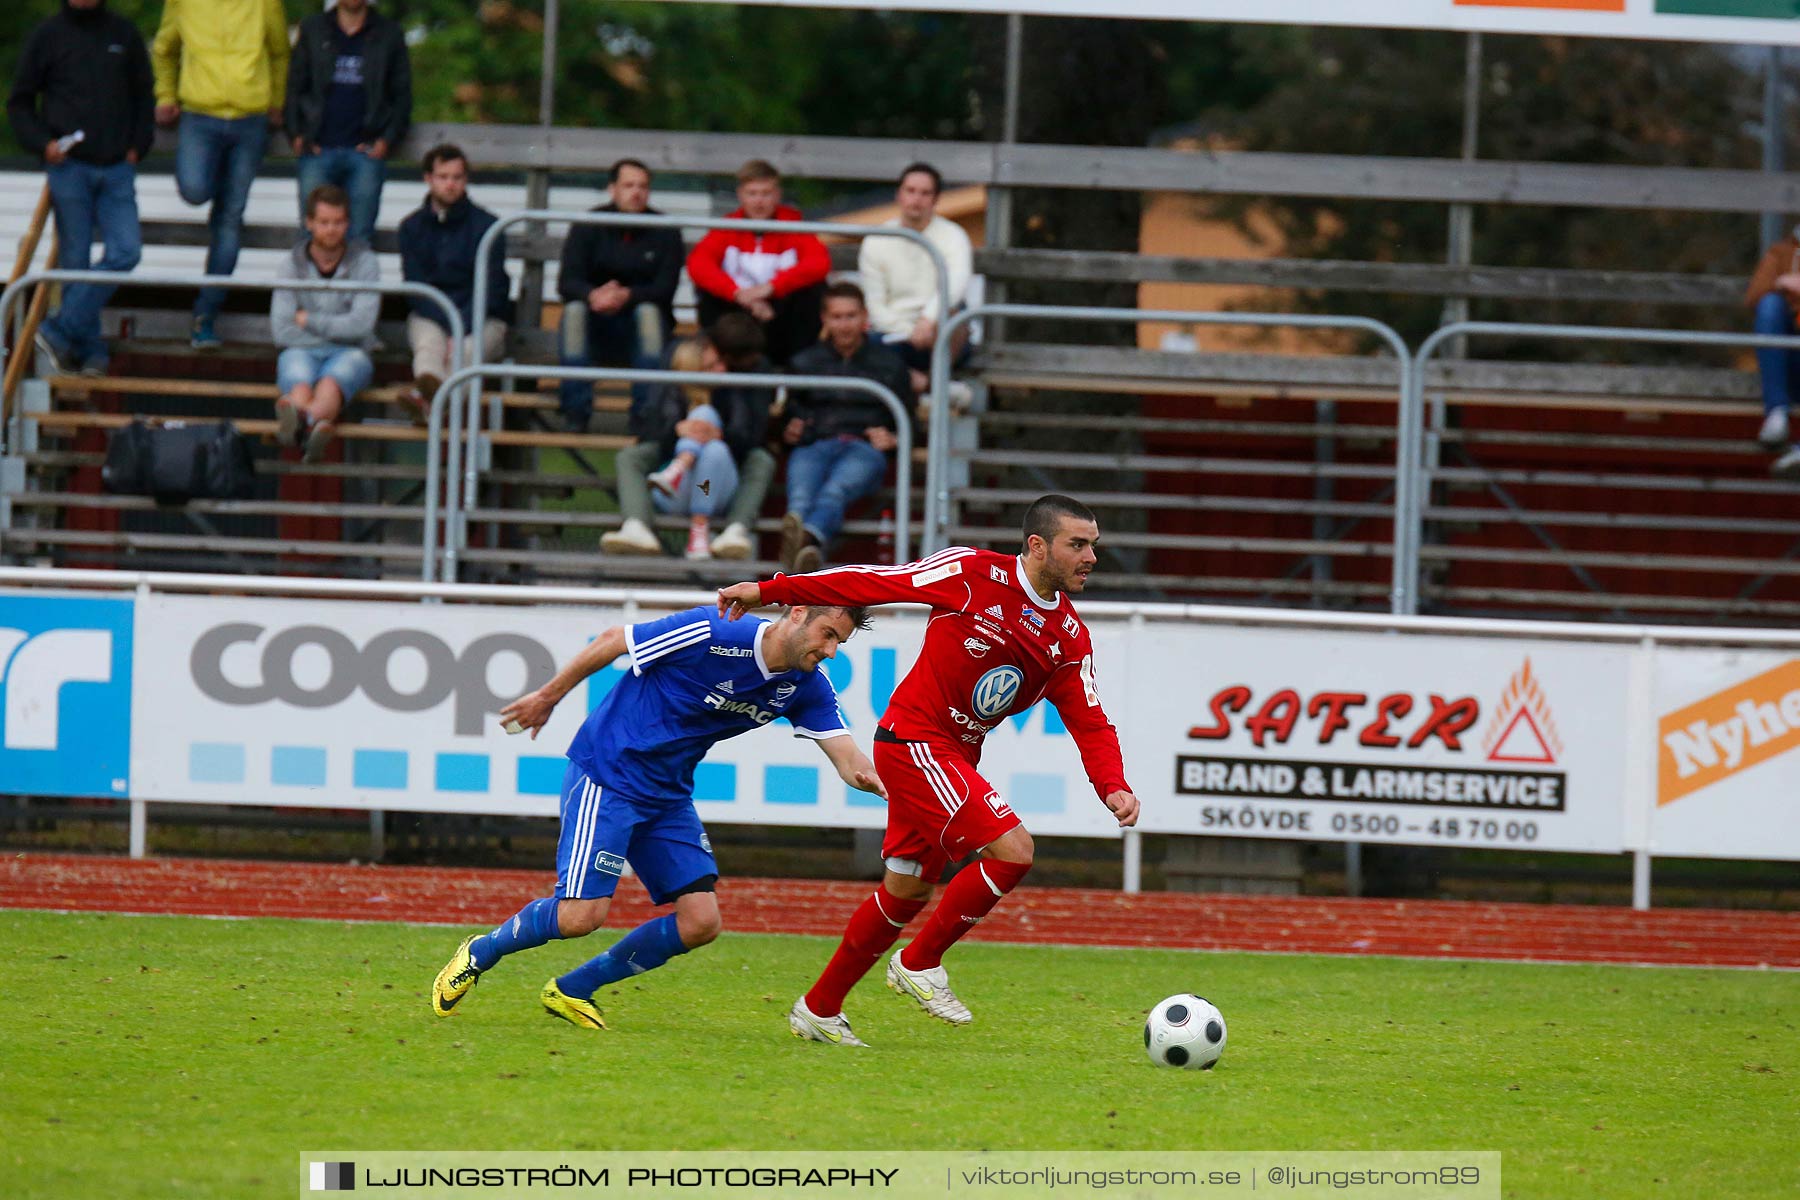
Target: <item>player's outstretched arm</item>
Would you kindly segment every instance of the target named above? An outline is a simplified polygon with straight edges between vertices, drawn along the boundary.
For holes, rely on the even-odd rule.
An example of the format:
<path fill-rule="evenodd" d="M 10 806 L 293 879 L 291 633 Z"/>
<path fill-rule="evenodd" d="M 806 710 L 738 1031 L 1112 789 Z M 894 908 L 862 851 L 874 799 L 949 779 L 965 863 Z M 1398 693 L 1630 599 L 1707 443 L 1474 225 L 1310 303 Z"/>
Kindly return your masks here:
<path fill-rule="evenodd" d="M 566 664 L 546 684 L 509 704 L 500 711 L 499 717 L 509 733 L 529 731 L 533 741 L 548 720 L 558 702 L 577 685 L 624 654 L 627 648 L 624 627 L 615 626 L 606 630 Z"/>
<path fill-rule="evenodd" d="M 763 605 L 760 584 L 755 582 L 742 582 L 719 590 L 717 603 L 720 615 L 734 621 L 751 611 Z"/>
<path fill-rule="evenodd" d="M 887 799 L 887 792 L 871 760 L 865 755 L 852 737 L 847 735 L 820 740 L 819 745 L 846 784 Z"/>

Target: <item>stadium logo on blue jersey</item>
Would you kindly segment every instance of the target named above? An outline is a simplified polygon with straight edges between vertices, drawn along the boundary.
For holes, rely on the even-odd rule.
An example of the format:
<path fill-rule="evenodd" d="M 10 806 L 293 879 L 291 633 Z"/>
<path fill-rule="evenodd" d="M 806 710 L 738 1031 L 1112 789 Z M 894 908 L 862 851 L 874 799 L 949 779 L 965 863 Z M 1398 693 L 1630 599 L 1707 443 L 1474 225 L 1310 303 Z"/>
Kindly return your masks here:
<path fill-rule="evenodd" d="M 131 718 L 133 601 L 120 599 L 0 596 L 0 775 L 10 792 L 31 795 L 109 796 L 128 793 Z"/>
<path fill-rule="evenodd" d="M 985 720 L 991 720 L 1005 713 L 1017 697 L 1023 683 L 1023 674 L 1016 666 L 1004 665 L 988 671 L 977 682 L 972 694 L 972 706 L 977 716 Z"/>

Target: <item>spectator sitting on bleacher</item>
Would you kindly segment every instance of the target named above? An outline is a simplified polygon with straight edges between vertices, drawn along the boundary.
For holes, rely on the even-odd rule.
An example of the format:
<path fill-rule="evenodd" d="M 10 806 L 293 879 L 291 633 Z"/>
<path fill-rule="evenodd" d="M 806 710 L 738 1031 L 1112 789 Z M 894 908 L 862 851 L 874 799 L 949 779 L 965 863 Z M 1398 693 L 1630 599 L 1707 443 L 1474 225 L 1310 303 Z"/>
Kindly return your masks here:
<path fill-rule="evenodd" d="M 783 439 L 790 447 L 787 470 L 788 503 L 782 530 L 782 561 L 792 573 L 807 573 L 822 566 L 822 556 L 840 530 L 848 506 L 878 489 L 887 475 L 888 457 L 898 446 L 896 418 L 885 403 L 861 391 L 796 390 L 790 394 Z M 824 340 L 796 354 L 790 365 L 793 374 L 862 377 L 888 386 L 910 415 L 914 399 L 908 370 L 898 356 L 869 338 L 869 318 L 863 293 L 856 284 L 841 281 L 826 288 L 823 309 Z"/>
<path fill-rule="evenodd" d="M 276 290 L 272 293 L 271 324 L 274 342 L 282 348 L 277 362 L 278 445 L 304 444 L 303 461 L 314 464 L 322 459 L 343 409 L 373 378 L 373 365 L 367 351 L 377 345 L 374 335 L 379 308 L 379 294 L 373 291 L 340 292 Z M 372 282 L 379 279 L 379 263 L 368 243 L 347 240 L 349 199 L 342 188 L 330 184 L 318 187 L 308 196 L 305 219 L 307 234 L 282 265 L 277 278 L 296 280 L 341 280 L 347 282 Z"/>
<path fill-rule="evenodd" d="M 421 163 L 428 191 L 424 203 L 400 222 L 398 238 L 404 280 L 437 287 L 456 305 L 468 335 L 464 345 L 465 363 L 472 355 L 472 340 L 479 326 L 483 361 L 498 361 L 505 347 L 509 296 L 504 234 L 496 239 L 489 254 L 486 301 L 478 318 L 474 311 L 474 269 L 480 240 L 497 218 L 467 197 L 468 164 L 462 151 L 454 145 L 440 144 L 427 151 Z M 413 384 L 401 397 L 419 424 L 425 423 L 431 402 L 451 366 L 451 350 L 448 317 L 436 302 L 422 297 L 408 296 L 407 338 L 412 356 Z"/>
<path fill-rule="evenodd" d="M 147 51 L 142 37 L 129 19 L 104 11 L 103 0 L 66 0 L 62 11 L 35 26 L 25 41 L 6 107 L 19 144 L 44 159 L 56 224 L 59 268 L 129 271 L 139 263 L 141 242 L 135 194 L 136 165 L 152 144 L 154 99 Z M 49 370 L 78 369 L 85 374 L 104 375 L 110 355 L 100 333 L 99 313 L 115 289 L 104 285 L 65 285 L 59 310 L 43 321 L 35 340 Z M 100 263 L 92 264 L 92 243 L 97 232 L 105 247 Z"/>
<path fill-rule="evenodd" d="M 1793 336 L 1797 331 L 1797 317 L 1800 313 L 1800 225 L 1792 233 L 1771 245 L 1759 262 L 1746 293 L 1746 303 L 1754 312 L 1754 333 Z M 1757 440 L 1768 450 L 1787 450 L 1771 469 L 1781 477 L 1800 477 L 1800 447 L 1790 446 L 1790 413 L 1796 389 L 1800 387 L 1800 350 L 1767 347 L 1756 349 L 1765 415 Z"/>
<path fill-rule="evenodd" d="M 939 321 L 943 318 L 935 263 L 924 249 L 911 241 L 890 237 L 866 237 L 859 248 L 858 273 L 867 299 L 872 331 L 885 347 L 895 352 L 909 368 L 915 391 L 924 392 Z M 959 225 L 934 213 L 941 190 L 941 174 L 931 165 L 918 161 L 903 169 L 896 190 L 897 217 L 884 224 L 920 232 L 943 255 L 948 270 L 949 296 L 953 311 L 962 305 L 972 274 L 971 240 Z M 955 353 L 959 357 L 967 353 L 967 325 L 957 331 Z"/>
<path fill-rule="evenodd" d="M 389 152 L 402 141 L 410 125 L 412 98 L 410 62 L 403 29 L 370 7 L 370 0 L 337 0 L 335 6 L 301 21 L 289 69 L 284 108 L 286 126 L 296 158 L 296 179 L 301 203 L 319 185 L 330 182 L 345 189 L 351 200 L 349 238 L 372 243 Z"/>
<path fill-rule="evenodd" d="M 210 242 L 204 269 L 208 275 L 232 275 L 238 258 L 247 199 L 265 153 L 270 125 L 281 125 L 289 57 L 288 24 L 282 0 L 165 0 L 162 19 L 152 44 L 157 123 L 179 126 L 174 172 L 179 196 L 191 205 L 210 204 L 209 225 Z M 214 350 L 221 345 L 214 326 L 225 299 L 224 289 L 205 288 L 196 300 L 190 345 L 196 350 Z"/>
<path fill-rule="evenodd" d="M 810 234 L 762 233 L 717 228 L 706 235 L 688 256 L 687 268 L 698 294 L 698 316 L 701 327 L 709 330 L 722 314 L 735 310 L 747 311 L 763 327 L 769 359 L 784 367 L 794 354 L 818 341 L 820 326 L 820 296 L 830 269 L 829 254 L 817 237 Z M 779 171 L 765 160 L 749 160 L 737 172 L 738 207 L 728 217 L 754 220 L 801 221 L 799 209 L 783 204 Z"/>
<path fill-rule="evenodd" d="M 751 531 L 776 471 L 776 459 L 765 447 L 773 394 L 765 387 L 722 386 L 700 389 L 702 397 L 709 393 L 710 414 L 690 410 L 691 388 L 666 386 L 650 390 L 641 402 L 634 401 L 630 428 L 640 442 L 617 453 L 615 466 L 622 526 L 602 536 L 602 550 L 609 554 L 660 554 L 663 547 L 651 527 L 655 507 L 692 514 L 688 547 L 689 557 L 748 558 L 753 551 Z M 766 375 L 775 369 L 764 356 L 762 330 L 746 313 L 724 313 L 710 332 L 695 339 L 700 371 Z M 717 491 L 724 476 L 720 443 L 728 453 L 736 488 L 728 503 Z M 709 526 L 698 519 L 716 514 L 725 507 L 725 530 L 706 545 Z M 683 449 L 694 455 L 694 465 L 678 472 L 668 469 L 679 464 Z M 682 343 L 669 352 L 670 365 L 675 370 L 676 353 L 691 343 Z M 665 498 L 660 504 L 652 499 L 652 487 Z M 708 435 L 705 423 L 718 428 L 716 438 Z"/>
<path fill-rule="evenodd" d="M 573 367 L 596 365 L 654 369 L 661 360 L 674 327 L 673 301 L 686 248 L 679 230 L 573 224 L 564 243 L 559 276 L 559 292 L 564 302 L 559 347 L 561 365 Z M 592 211 L 631 214 L 657 214 L 649 205 L 652 173 L 636 159 L 621 159 L 610 170 L 610 202 Z M 586 432 L 593 409 L 593 383 L 567 379 L 559 385 L 560 405 L 565 425 L 572 432 Z M 643 394 L 643 389 L 633 387 L 634 398 Z"/>

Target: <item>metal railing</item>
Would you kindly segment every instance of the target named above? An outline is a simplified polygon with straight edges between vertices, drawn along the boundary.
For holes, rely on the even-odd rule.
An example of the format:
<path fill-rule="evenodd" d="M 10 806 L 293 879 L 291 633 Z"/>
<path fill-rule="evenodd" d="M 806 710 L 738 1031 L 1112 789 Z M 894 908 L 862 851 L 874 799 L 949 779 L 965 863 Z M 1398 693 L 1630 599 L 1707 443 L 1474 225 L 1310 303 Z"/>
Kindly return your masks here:
<path fill-rule="evenodd" d="M 475 362 L 447 376 L 432 403 L 434 421 L 448 392 L 487 376 L 584 381 L 607 380 L 634 383 L 801 390 L 844 390 L 862 392 L 883 402 L 896 419 L 895 546 L 896 562 L 910 562 L 912 428 L 907 407 L 892 390 L 875 380 L 853 377 L 704 372 L 656 371 L 600 367 L 554 367 L 523 364 Z M 446 539 L 444 578 L 454 579 L 459 549 L 466 544 L 466 510 L 454 521 Z M 470 462 L 476 462 L 475 445 L 471 443 Z"/>
<path fill-rule="evenodd" d="M 926 503 L 922 541 L 927 554 L 943 548 L 948 524 L 949 493 L 948 389 L 952 340 L 957 329 L 983 316 L 1049 320 L 1130 323 L 1153 321 L 1195 325 L 1237 325 L 1326 329 L 1364 332 L 1378 336 L 1394 353 L 1402 396 L 1414 372 L 1413 357 L 1397 332 L 1383 323 L 1366 318 L 1272 313 L 1200 313 L 1171 310 L 1005 304 L 966 307 L 940 323 L 932 357 Z M 1414 483 L 1405 465 L 1417 461 L 1402 423 L 1397 432 L 1395 492 L 1396 542 L 1402 526 L 1398 519 Z M 1403 552 L 1397 543 L 1394 550 L 1393 611 L 1401 612 Z"/>
<path fill-rule="evenodd" d="M 733 229 L 756 233 L 805 233 L 849 237 L 883 236 L 913 242 L 926 252 L 935 266 L 941 314 L 951 312 L 948 266 L 940 251 L 922 234 L 902 226 L 864 226 L 812 221 L 753 220 L 739 218 L 605 212 L 589 210 L 528 209 L 500 216 L 483 234 L 476 251 L 472 294 L 480 298 L 486 294 L 489 257 L 494 243 L 511 226 L 531 221 L 651 229 Z M 465 424 L 473 446 L 479 430 L 480 405 L 470 405 Z M 476 485 L 473 462 L 466 469 L 463 493 L 472 499 Z M 453 396 L 451 414 L 454 424 L 460 412 L 461 396 Z M 483 347 L 475 345 L 472 362 L 483 363 Z M 539 377 L 556 377 L 546 372 Z"/>
<path fill-rule="evenodd" d="M 1730 348 L 1777 348 L 1800 353 L 1800 336 L 1643 329 L 1616 327 L 1468 321 L 1447 324 L 1426 337 L 1412 363 L 1401 403 L 1401 477 L 1410 481 L 1403 493 L 1397 493 L 1395 524 L 1395 613 L 1416 613 L 1419 599 L 1420 558 L 1424 537 L 1424 508 L 1436 467 L 1435 454 L 1426 455 L 1425 413 L 1426 373 L 1435 353 L 1453 339 L 1472 336 L 1510 336 L 1572 341 L 1615 341 L 1662 345 L 1707 346 Z"/>
<path fill-rule="evenodd" d="M 460 367 L 466 332 L 458 308 L 440 289 L 411 281 L 269 280 L 170 272 L 109 272 L 90 270 L 49 269 L 26 273 L 0 291 L 0 329 L 8 328 L 17 299 L 38 282 L 86 283 L 162 287 L 209 287 L 268 292 L 287 290 L 317 292 L 343 292 L 417 296 L 434 302 L 447 314 L 451 336 L 452 374 Z M 438 509 L 438 443 L 441 427 L 440 406 L 435 396 L 428 419 L 421 578 L 428 583 L 434 579 Z M 459 511 L 456 471 L 457 444 L 452 438 L 445 508 L 453 515 Z M 0 456 L 7 450 L 8 423 L 0 423 Z M 31 354 L 31 345 L 14 346 L 13 354 Z M 0 351 L 0 363 L 4 363 L 4 351 Z"/>

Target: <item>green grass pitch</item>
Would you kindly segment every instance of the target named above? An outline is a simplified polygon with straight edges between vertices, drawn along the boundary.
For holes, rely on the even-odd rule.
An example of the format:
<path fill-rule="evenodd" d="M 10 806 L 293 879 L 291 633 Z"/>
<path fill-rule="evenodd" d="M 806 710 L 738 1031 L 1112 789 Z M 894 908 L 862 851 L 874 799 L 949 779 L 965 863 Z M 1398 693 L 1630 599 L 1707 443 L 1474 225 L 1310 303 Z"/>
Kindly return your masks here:
<path fill-rule="evenodd" d="M 305 1149 L 1265 1149 L 1502 1150 L 1505 1194 L 1526 1197 L 1790 1197 L 1800 1193 L 1800 985 L 1794 974 L 962 945 L 949 964 L 977 1024 L 956 1030 L 928 1020 L 869 978 L 852 995 L 847 1009 L 873 1050 L 857 1053 L 791 1039 L 783 1016 L 831 950 L 826 939 L 736 935 L 602 995 L 612 1032 L 589 1034 L 542 1015 L 535 993 L 545 979 L 602 947 L 602 937 L 530 951 L 501 964 L 448 1021 L 430 1015 L 427 990 L 460 933 L 414 926 L 0 912 L 0 994 L 0 1190 L 9 1196 L 291 1196 L 296 1154 Z M 1215 1001 L 1229 1019 L 1228 1053 L 1212 1073 L 1155 1069 L 1141 1051 L 1142 1013 L 1166 994 L 1193 990 Z"/>

